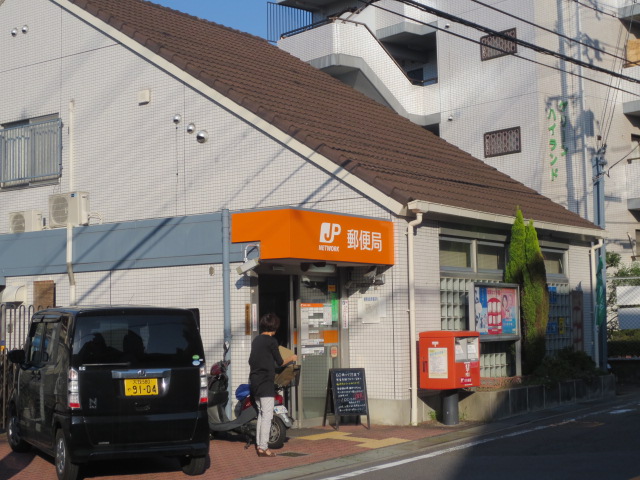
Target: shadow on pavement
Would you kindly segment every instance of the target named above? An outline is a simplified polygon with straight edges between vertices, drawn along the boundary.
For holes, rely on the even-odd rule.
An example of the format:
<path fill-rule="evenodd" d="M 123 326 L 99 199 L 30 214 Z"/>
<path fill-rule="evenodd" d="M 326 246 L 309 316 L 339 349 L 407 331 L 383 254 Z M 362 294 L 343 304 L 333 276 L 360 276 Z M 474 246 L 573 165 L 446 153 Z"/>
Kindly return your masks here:
<path fill-rule="evenodd" d="M 19 453 L 11 452 L 1 459 L 0 460 L 0 480 L 9 480 L 26 468 L 33 460 L 36 454 L 34 453 Z"/>
<path fill-rule="evenodd" d="M 161 473 L 182 472 L 178 459 L 165 457 L 145 457 L 145 458 L 118 460 L 117 462 L 111 461 L 99 461 L 89 462 L 82 470 L 82 474 L 83 478 L 107 477 L 116 476 L 120 478 L 135 478 L 140 475 L 146 474 Z"/>

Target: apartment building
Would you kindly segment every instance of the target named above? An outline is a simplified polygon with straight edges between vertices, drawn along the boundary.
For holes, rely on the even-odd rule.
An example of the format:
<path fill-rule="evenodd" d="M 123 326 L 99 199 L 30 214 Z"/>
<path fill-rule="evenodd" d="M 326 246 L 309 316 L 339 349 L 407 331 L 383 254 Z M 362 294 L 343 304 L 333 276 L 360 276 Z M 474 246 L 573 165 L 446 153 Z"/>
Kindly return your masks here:
<path fill-rule="evenodd" d="M 393 0 L 364 1 L 306 0 L 279 0 L 269 11 L 269 36 L 278 46 L 389 107 L 401 115 L 594 223 L 607 227 L 606 250 L 620 253 L 625 263 L 635 260 L 640 232 L 640 64 L 640 6 L 630 0 L 583 2 L 572 0 L 501 1 Z"/>

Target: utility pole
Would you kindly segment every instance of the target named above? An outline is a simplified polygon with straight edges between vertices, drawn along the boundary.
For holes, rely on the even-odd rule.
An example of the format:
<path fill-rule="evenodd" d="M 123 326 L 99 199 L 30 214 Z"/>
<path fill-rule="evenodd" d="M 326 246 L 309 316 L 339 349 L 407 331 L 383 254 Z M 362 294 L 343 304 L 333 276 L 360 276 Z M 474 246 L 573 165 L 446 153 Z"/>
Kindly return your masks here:
<path fill-rule="evenodd" d="M 594 293 L 596 296 L 596 309 L 594 313 L 594 320 L 597 326 L 597 334 L 594 340 L 600 347 L 599 367 L 606 371 L 607 363 L 607 341 L 606 294 L 606 249 L 604 245 L 598 251 L 597 260 L 597 264 L 592 267 L 598 269 L 599 265 L 603 265 L 601 269 L 597 270 L 598 279 L 597 279 Z M 593 182 L 594 208 L 595 224 L 604 229 L 606 228 L 605 215 L 605 172 L 604 168 L 607 164 L 605 158 L 606 148 L 606 144 L 598 149 L 593 159 L 593 167 L 594 173 Z"/>

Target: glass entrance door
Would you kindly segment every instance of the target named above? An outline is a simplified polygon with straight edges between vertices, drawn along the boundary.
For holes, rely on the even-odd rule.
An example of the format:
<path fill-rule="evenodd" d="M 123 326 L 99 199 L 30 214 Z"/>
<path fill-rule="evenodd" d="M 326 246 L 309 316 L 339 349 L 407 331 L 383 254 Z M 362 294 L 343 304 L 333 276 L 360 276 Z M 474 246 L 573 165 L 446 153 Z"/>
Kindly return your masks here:
<path fill-rule="evenodd" d="M 320 423 L 324 414 L 329 369 L 339 367 L 339 352 L 340 312 L 337 279 L 324 277 L 310 282 L 306 277 L 299 277 L 298 323 L 297 336 L 298 355 L 301 366 L 301 378 L 299 388 L 298 418 L 304 426 L 312 426 Z"/>

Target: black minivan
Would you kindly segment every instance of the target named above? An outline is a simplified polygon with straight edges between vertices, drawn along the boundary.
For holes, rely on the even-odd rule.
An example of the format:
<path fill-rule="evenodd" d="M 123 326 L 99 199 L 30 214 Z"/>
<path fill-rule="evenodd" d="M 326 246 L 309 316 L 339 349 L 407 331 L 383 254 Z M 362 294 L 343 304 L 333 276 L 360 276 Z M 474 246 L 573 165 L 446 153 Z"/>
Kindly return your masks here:
<path fill-rule="evenodd" d="M 209 434 L 207 420 L 207 374 L 202 343 L 194 313 L 185 309 L 121 306 L 55 308 L 39 311 L 33 316 L 24 349 L 9 352 L 8 359 L 19 366 L 9 406 L 8 442 L 14 451 L 23 451 L 33 446 L 53 456 L 58 478 L 68 480 L 78 478 L 81 465 L 92 460 L 124 458 L 158 455 L 179 457 L 185 474 L 200 475 L 209 467 Z"/>

